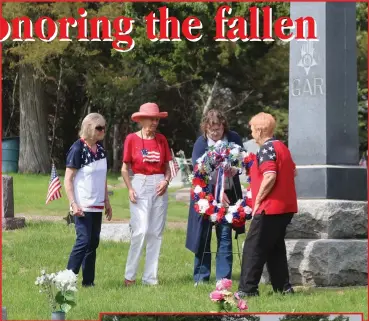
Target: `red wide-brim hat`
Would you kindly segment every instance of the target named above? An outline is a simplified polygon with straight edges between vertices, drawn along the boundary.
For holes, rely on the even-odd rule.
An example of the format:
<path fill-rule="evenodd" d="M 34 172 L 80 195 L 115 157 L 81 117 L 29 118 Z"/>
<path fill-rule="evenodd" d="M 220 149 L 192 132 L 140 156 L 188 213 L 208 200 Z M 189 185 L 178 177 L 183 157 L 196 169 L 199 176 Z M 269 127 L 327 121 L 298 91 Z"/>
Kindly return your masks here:
<path fill-rule="evenodd" d="M 158 105 L 154 103 L 146 103 L 142 105 L 141 105 L 139 110 L 140 111 L 133 114 L 132 113 L 131 119 L 136 122 L 142 117 L 152 117 L 165 118 L 169 115 L 168 114 L 167 112 L 160 112 L 159 109 Z"/>

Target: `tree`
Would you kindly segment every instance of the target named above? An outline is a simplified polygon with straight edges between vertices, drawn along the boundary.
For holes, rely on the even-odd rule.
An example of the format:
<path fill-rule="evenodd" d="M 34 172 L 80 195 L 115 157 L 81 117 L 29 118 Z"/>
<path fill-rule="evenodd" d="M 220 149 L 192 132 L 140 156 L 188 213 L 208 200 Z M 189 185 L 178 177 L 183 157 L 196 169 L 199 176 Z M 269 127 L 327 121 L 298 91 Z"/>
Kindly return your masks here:
<path fill-rule="evenodd" d="M 47 120 L 45 110 L 45 100 L 42 83 L 38 75 L 34 72 L 34 68 L 30 65 L 21 65 L 19 69 L 20 84 L 19 88 L 20 106 L 20 132 L 19 173 L 49 173 L 51 168 L 48 150 L 47 137 Z"/>
<path fill-rule="evenodd" d="M 77 137 L 82 118 L 89 112 L 99 112 L 106 118 L 108 126 L 104 146 L 108 151 L 108 166 L 117 172 L 120 168 L 123 141 L 128 133 L 138 129 L 129 117 L 144 102 L 153 101 L 170 114 L 168 118 L 160 122 L 159 131 L 166 135 L 170 145 L 175 151 L 184 150 L 187 157 L 191 154 L 193 144 L 199 133 L 199 123 L 205 108 L 221 108 L 229 117 L 230 127 L 240 133 L 244 138 L 248 136 L 247 125 L 251 116 L 260 111 L 271 112 L 277 119 L 277 137 L 287 143 L 288 133 L 288 89 L 289 45 L 279 41 L 270 42 L 214 42 L 215 28 L 214 16 L 221 3 L 83 3 L 7 3 L 3 4 L 3 14 L 7 20 L 24 15 L 34 21 L 41 16 L 49 16 L 55 19 L 68 16 L 78 18 L 77 9 L 83 6 L 88 12 L 88 17 L 105 16 L 111 20 L 122 15 L 134 18 L 135 22 L 131 35 L 135 41 L 135 48 L 129 52 L 121 53 L 112 49 L 111 42 L 61 42 L 56 39 L 48 44 L 40 41 L 30 42 L 4 42 L 3 71 L 3 130 L 4 136 L 21 134 L 21 147 L 33 137 L 29 126 L 20 130 L 19 125 L 27 123 L 28 119 L 34 123 L 36 117 L 47 120 L 36 127 L 48 141 L 36 147 L 22 162 L 27 166 L 31 155 L 41 154 L 56 161 L 57 166 L 64 166 L 66 152 Z M 202 39 L 196 43 L 185 40 L 174 42 L 151 42 L 147 37 L 144 17 L 153 10 L 158 15 L 158 8 L 166 5 L 171 16 L 177 17 L 181 22 L 189 16 L 196 16 L 203 22 Z M 367 3 L 357 3 L 358 87 L 360 143 L 361 152 L 367 148 Z M 250 7 L 271 5 L 274 17 L 289 15 L 289 3 L 251 3 L 237 2 L 229 4 L 232 8 L 232 16 L 247 16 Z M 40 86 L 20 86 L 21 66 L 29 66 L 28 71 Z M 25 111 L 32 102 L 35 115 L 21 121 L 20 104 Z M 29 171 L 44 172 L 43 166 L 35 166 Z M 34 101 L 24 99 L 38 96 Z M 73 37 L 77 29 L 72 29 Z"/>

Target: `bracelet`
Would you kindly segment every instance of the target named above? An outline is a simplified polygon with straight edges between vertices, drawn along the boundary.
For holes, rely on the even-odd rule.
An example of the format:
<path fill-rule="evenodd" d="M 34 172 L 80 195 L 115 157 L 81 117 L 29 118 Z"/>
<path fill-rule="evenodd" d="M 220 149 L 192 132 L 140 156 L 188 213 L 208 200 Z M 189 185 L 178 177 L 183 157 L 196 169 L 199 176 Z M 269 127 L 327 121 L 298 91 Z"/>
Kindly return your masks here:
<path fill-rule="evenodd" d="M 164 180 L 167 182 L 167 187 L 169 184 L 169 180 L 167 179 Z"/>

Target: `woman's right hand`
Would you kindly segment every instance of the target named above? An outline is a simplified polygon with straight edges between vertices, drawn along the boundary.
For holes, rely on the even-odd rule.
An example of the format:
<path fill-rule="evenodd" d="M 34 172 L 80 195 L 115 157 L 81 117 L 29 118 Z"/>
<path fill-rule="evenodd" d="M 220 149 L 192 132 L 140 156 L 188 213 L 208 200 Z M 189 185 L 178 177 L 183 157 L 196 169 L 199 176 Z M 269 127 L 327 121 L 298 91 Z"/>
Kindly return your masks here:
<path fill-rule="evenodd" d="M 75 203 L 73 203 L 72 206 L 73 215 L 75 216 L 82 217 L 84 216 L 84 214 L 81 207 L 79 206 Z"/>
<path fill-rule="evenodd" d="M 136 199 L 137 195 L 134 189 L 132 188 L 130 189 L 129 190 L 129 198 L 131 202 L 136 204 L 137 203 Z"/>

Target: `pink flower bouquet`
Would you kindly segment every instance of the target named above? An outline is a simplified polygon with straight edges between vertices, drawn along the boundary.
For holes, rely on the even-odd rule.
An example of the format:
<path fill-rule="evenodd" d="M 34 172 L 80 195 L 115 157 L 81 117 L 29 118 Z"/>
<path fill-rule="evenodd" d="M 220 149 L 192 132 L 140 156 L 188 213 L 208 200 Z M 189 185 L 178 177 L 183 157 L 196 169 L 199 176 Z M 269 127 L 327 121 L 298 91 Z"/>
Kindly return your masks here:
<path fill-rule="evenodd" d="M 238 294 L 230 291 L 232 286 L 232 280 L 226 279 L 222 279 L 216 283 L 216 290 L 210 293 L 210 299 L 217 304 L 217 308 L 218 308 L 217 312 L 245 312 L 248 308 L 246 302 L 238 296 Z"/>

